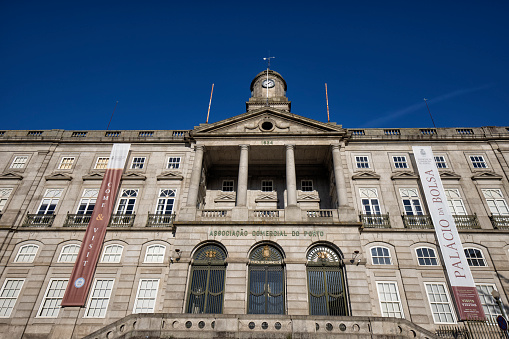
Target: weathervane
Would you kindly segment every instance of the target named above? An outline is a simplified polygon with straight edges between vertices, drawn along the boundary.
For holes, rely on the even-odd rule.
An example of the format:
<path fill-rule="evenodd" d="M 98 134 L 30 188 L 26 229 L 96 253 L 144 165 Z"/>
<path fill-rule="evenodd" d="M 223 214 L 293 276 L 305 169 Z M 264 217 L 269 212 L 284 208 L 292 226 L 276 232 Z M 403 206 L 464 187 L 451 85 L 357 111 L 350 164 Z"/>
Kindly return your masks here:
<path fill-rule="evenodd" d="M 267 77 L 266 82 L 267 86 L 265 86 L 267 90 L 266 91 L 266 106 L 269 106 L 269 75 L 270 63 L 270 59 L 274 58 L 276 57 L 274 57 L 268 56 L 270 57 L 266 57 L 262 59 L 267 61 Z M 269 50 L 269 54 L 270 56 L 270 52 Z"/>

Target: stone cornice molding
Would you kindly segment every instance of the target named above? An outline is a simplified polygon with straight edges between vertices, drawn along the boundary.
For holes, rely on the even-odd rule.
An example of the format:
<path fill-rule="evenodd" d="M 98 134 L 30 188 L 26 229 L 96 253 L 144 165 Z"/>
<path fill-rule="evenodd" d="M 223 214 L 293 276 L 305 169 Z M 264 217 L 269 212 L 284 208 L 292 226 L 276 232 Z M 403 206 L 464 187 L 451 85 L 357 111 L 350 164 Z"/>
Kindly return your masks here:
<path fill-rule="evenodd" d="M 391 177 L 392 180 L 407 179 L 418 179 L 419 177 L 418 175 L 413 172 L 409 171 L 401 171 L 394 173 Z"/>
<path fill-rule="evenodd" d="M 66 173 L 53 173 L 45 177 L 45 180 L 58 180 L 71 181 L 73 177 Z"/>
<path fill-rule="evenodd" d="M 359 172 L 353 175 L 352 178 L 354 180 L 370 180 L 368 179 L 374 180 L 378 180 L 380 179 L 380 175 L 376 174 L 375 172 L 369 171 L 362 171 L 364 172 Z"/>
<path fill-rule="evenodd" d="M 474 174 L 471 178 L 473 180 L 502 180 L 503 176 L 491 171 L 485 171 Z"/>
<path fill-rule="evenodd" d="M 443 180 L 460 180 L 461 178 L 461 176 L 451 171 L 439 171 L 440 177 Z"/>
<path fill-rule="evenodd" d="M 161 180 L 183 180 L 183 175 L 182 177 L 181 173 L 173 171 L 167 171 L 169 172 L 164 172 L 157 176 L 156 178 L 158 181 Z"/>
<path fill-rule="evenodd" d="M 7 172 L 0 175 L 0 180 L 22 180 L 23 178 L 24 177 L 19 174 L 14 172 Z"/>
<path fill-rule="evenodd" d="M 146 176 L 140 173 L 133 172 L 129 172 L 122 175 L 122 180 L 142 180 L 142 181 L 146 180 Z"/>

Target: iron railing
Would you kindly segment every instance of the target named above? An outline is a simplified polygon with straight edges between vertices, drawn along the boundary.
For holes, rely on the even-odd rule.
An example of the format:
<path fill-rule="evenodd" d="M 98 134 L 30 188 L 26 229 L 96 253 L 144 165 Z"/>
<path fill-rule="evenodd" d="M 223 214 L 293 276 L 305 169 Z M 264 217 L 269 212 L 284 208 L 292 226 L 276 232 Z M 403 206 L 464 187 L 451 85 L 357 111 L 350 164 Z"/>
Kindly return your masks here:
<path fill-rule="evenodd" d="M 91 218 L 91 214 L 71 214 L 67 213 L 66 219 L 63 226 L 66 227 L 86 227 L 89 223 Z"/>
<path fill-rule="evenodd" d="M 360 214 L 360 221 L 361 221 L 364 228 L 391 228 L 389 216 L 389 213 L 385 214 L 377 214 L 379 215 L 371 214 Z"/>
<path fill-rule="evenodd" d="M 490 216 L 491 221 L 494 228 L 504 230 L 509 230 L 509 216 L 495 215 L 491 215 L 493 216 Z"/>
<path fill-rule="evenodd" d="M 433 224 L 430 215 L 402 215 L 403 221 L 405 228 L 414 229 L 434 229 Z"/>
<path fill-rule="evenodd" d="M 55 216 L 54 214 L 30 214 L 28 212 L 24 220 L 22 226 L 29 227 L 50 227 L 52 224 L 54 220 Z"/>
<path fill-rule="evenodd" d="M 436 335 L 441 338 L 462 339 L 509 339 L 508 332 L 501 329 L 499 327 L 496 320 L 488 317 L 484 320 L 468 320 L 456 325 L 443 325 L 436 331 Z"/>
<path fill-rule="evenodd" d="M 172 227 L 175 219 L 175 214 L 153 214 L 149 213 L 148 216 L 147 223 L 147 227 Z"/>
<path fill-rule="evenodd" d="M 457 228 L 462 229 L 480 229 L 481 227 L 480 225 L 476 214 L 472 215 L 453 215 L 455 222 Z"/>
<path fill-rule="evenodd" d="M 112 214 L 111 217 L 110 221 L 108 226 L 113 227 L 132 227 L 134 223 L 135 215 L 136 214 Z"/>

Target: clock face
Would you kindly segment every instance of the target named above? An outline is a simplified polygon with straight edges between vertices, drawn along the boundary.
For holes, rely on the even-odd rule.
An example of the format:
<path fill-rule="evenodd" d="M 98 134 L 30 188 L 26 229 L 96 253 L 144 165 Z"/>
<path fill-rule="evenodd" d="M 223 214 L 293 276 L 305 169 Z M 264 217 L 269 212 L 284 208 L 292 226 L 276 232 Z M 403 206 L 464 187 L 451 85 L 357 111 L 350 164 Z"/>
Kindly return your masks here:
<path fill-rule="evenodd" d="M 275 86 L 275 83 L 273 79 L 267 79 L 269 80 L 264 80 L 262 83 L 262 87 L 267 88 L 271 88 Z"/>

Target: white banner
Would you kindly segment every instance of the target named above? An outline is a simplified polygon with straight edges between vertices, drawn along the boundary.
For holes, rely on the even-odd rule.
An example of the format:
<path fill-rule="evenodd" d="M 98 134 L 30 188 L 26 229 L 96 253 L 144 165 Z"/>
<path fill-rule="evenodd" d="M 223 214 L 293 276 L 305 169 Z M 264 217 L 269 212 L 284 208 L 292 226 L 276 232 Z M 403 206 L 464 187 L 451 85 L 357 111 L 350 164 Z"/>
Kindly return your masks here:
<path fill-rule="evenodd" d="M 454 218 L 449 209 L 446 196 L 434 158 L 431 147 L 427 146 L 413 146 L 413 151 L 417 165 L 429 212 L 433 222 L 439 245 L 450 285 L 452 288 L 460 319 L 463 320 L 475 318 L 480 319 L 484 319 L 484 313 L 463 248 L 455 223 Z"/>

